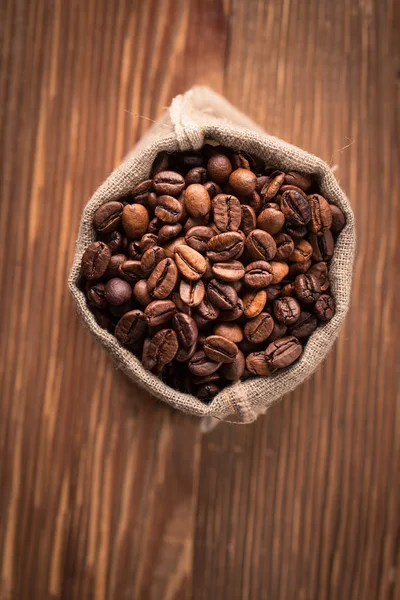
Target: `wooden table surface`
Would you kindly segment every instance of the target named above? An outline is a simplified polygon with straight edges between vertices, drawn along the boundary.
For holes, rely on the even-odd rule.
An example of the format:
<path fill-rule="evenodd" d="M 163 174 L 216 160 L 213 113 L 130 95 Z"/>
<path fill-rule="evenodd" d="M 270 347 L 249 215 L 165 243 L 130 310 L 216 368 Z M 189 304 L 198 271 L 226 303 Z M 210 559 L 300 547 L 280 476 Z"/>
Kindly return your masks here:
<path fill-rule="evenodd" d="M 197 0 L 95 1 L 7 0 L 1 3 L 0 109 L 1 113 L 0 298 L 0 599 L 150 600 L 386 600 L 400 598 L 400 508 L 399 307 L 399 273 L 400 129 L 400 4 L 398 0 Z M 197 420 L 177 413 L 143 393 L 120 373 L 79 322 L 66 284 L 81 212 L 89 196 L 175 96 L 197 82 L 210 85 L 269 131 L 335 164 L 338 178 L 351 199 L 357 219 L 358 245 L 351 310 L 333 351 L 314 376 L 252 426 L 222 425 L 202 436 Z"/>

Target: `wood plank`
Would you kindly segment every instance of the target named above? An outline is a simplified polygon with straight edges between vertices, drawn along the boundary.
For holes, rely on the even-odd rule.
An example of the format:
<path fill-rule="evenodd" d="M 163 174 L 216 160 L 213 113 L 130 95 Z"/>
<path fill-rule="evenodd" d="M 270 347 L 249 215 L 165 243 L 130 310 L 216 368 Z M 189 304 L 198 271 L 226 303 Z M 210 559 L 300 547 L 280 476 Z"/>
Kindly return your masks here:
<path fill-rule="evenodd" d="M 399 438 L 399 312 L 396 307 L 399 224 L 399 128 L 400 4 L 395 0 L 371 1 L 225 0 L 218 2 L 151 0 L 147 2 L 59 2 L 15 0 L 0 5 L 0 241 L 0 600 L 91 599 L 201 599 L 399 599 Z M 339 179 L 352 200 L 358 224 L 358 250 L 351 311 L 334 350 L 312 378 L 252 426 L 222 425 L 201 439 L 197 421 L 174 412 L 133 386 L 94 342 L 76 317 L 66 285 L 81 210 L 93 191 L 175 96 L 196 83 L 211 85 L 272 133 L 319 155 L 336 168 Z"/>

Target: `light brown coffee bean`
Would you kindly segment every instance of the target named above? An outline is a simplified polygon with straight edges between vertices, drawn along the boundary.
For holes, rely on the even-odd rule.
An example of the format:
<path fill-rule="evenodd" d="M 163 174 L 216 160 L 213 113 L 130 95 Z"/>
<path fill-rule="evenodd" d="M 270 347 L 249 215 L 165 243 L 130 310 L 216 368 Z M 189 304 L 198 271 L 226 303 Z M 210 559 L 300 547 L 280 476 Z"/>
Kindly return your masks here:
<path fill-rule="evenodd" d="M 166 257 L 165 250 L 159 246 L 155 245 L 145 251 L 140 260 L 142 271 L 144 276 L 148 276 L 153 270 L 158 263 Z"/>
<path fill-rule="evenodd" d="M 222 185 L 227 182 L 232 171 L 232 166 L 230 161 L 226 155 L 220 154 L 215 154 L 208 160 L 207 167 L 208 174 L 210 179 L 220 185 Z"/>
<path fill-rule="evenodd" d="M 330 229 L 332 222 L 332 213 L 329 204 L 324 197 L 318 194 L 313 194 L 306 197 L 311 209 L 311 219 L 307 227 L 315 234 L 322 234 L 325 229 Z"/>
<path fill-rule="evenodd" d="M 215 235 L 212 239 L 209 240 L 208 244 L 207 257 L 214 262 L 224 262 L 230 259 L 236 259 L 240 257 L 244 250 L 244 245 L 242 237 L 239 232 L 226 232 Z"/>
<path fill-rule="evenodd" d="M 146 307 L 153 300 L 147 290 L 147 282 L 144 278 L 135 283 L 133 290 L 133 294 L 136 300 L 141 306 Z"/>
<path fill-rule="evenodd" d="M 177 196 L 183 189 L 185 185 L 185 181 L 183 177 L 179 173 L 172 171 L 163 171 L 156 174 L 153 178 L 153 186 L 155 191 L 160 195 L 166 195 Z"/>
<path fill-rule="evenodd" d="M 155 213 L 156 217 L 160 219 L 164 223 L 172 224 L 176 224 L 180 220 L 182 216 L 182 205 L 179 200 L 171 196 L 165 195 L 161 195 L 158 199 L 157 205 L 155 209 Z"/>
<path fill-rule="evenodd" d="M 179 290 L 179 294 L 181 299 L 183 303 L 190 307 L 196 307 L 200 305 L 203 300 L 205 292 L 205 288 L 204 284 L 202 280 L 192 281 L 181 280 Z"/>
<path fill-rule="evenodd" d="M 242 329 L 238 324 L 232 323 L 220 323 L 214 327 L 213 332 L 216 335 L 222 336 L 236 344 L 243 340 L 243 333 Z"/>
<path fill-rule="evenodd" d="M 264 376 L 268 376 L 272 374 L 270 366 L 268 365 L 266 355 L 264 350 L 250 353 L 246 359 L 246 366 L 249 371 L 252 375 Z"/>
<path fill-rule="evenodd" d="M 186 245 L 186 242 L 184 237 L 178 237 L 168 242 L 162 246 L 165 252 L 166 257 L 169 258 L 174 258 L 175 254 L 175 248 L 182 245 Z"/>
<path fill-rule="evenodd" d="M 213 198 L 212 203 L 214 222 L 220 232 L 232 231 L 236 231 L 239 229 L 242 217 L 241 205 L 239 201 L 235 196 L 227 194 L 219 194 Z"/>
<path fill-rule="evenodd" d="M 271 281 L 271 285 L 275 285 L 279 283 L 287 276 L 289 272 L 289 268 L 287 264 L 283 262 L 277 261 L 270 261 L 269 265 L 273 276 Z"/>
<path fill-rule="evenodd" d="M 206 215 L 210 212 L 211 208 L 211 202 L 210 197 L 207 191 L 202 184 L 192 184 L 187 187 L 184 194 L 184 204 L 186 209 L 188 213 L 191 217 L 196 218 L 202 217 Z"/>
<path fill-rule="evenodd" d="M 269 201 L 276 196 L 280 189 L 283 183 L 285 178 L 285 174 L 281 171 L 274 171 L 268 178 L 264 184 L 261 190 L 260 194 L 262 198 L 264 203 Z"/>
<path fill-rule="evenodd" d="M 248 319 L 255 317 L 260 314 L 263 310 L 266 304 L 267 300 L 267 292 L 263 289 L 251 291 L 245 294 L 243 298 L 244 314 Z"/>
<path fill-rule="evenodd" d="M 163 299 L 167 298 L 174 288 L 178 277 L 178 271 L 175 262 L 170 258 L 165 258 L 156 265 L 147 282 L 147 288 L 150 295 L 156 299 Z"/>
<path fill-rule="evenodd" d="M 285 222 L 285 218 L 282 212 L 274 208 L 264 208 L 259 214 L 257 218 L 257 227 L 267 232 L 271 235 L 277 234 L 282 228 Z"/>
<path fill-rule="evenodd" d="M 253 288 L 264 288 L 269 285 L 272 281 L 273 277 L 273 272 L 268 262 L 259 260 L 249 263 L 245 268 L 244 282 L 248 287 Z"/>
<path fill-rule="evenodd" d="M 163 225 L 159 231 L 157 243 L 161 245 L 166 243 L 172 239 L 176 238 L 180 233 L 182 229 L 182 226 L 179 222 L 174 224 L 168 225 Z"/>
<path fill-rule="evenodd" d="M 209 227 L 205 226 L 194 226 L 189 229 L 185 234 L 185 238 L 187 245 L 201 253 L 206 252 L 207 248 L 207 244 L 210 239 L 215 235 L 213 230 Z"/>
<path fill-rule="evenodd" d="M 186 245 L 176 247 L 175 252 L 175 261 L 178 268 L 182 275 L 187 279 L 193 281 L 200 279 L 206 269 L 206 262 L 204 257 L 200 253 Z"/>
<path fill-rule="evenodd" d="M 217 307 L 222 310 L 232 310 L 237 303 L 238 297 L 236 292 L 233 287 L 219 280 L 214 278 L 207 285 L 207 293 L 209 298 L 213 305 Z"/>
<path fill-rule="evenodd" d="M 239 261 L 235 260 L 230 260 L 225 262 L 217 262 L 212 265 L 212 271 L 216 278 L 228 282 L 232 282 L 240 280 L 244 277 L 245 271 L 243 264 Z"/>
<path fill-rule="evenodd" d="M 148 304 L 145 309 L 144 314 L 147 322 L 150 327 L 157 327 L 161 326 L 165 327 L 170 320 L 172 319 L 176 312 L 176 307 L 174 303 L 170 300 L 155 300 Z"/>
<path fill-rule="evenodd" d="M 276 244 L 272 236 L 265 231 L 258 229 L 254 229 L 247 237 L 246 248 L 250 256 L 255 260 L 263 260 L 268 261 L 273 259 L 276 254 Z"/>
<path fill-rule="evenodd" d="M 254 343 L 259 343 L 265 341 L 269 336 L 273 329 L 274 325 L 274 321 L 270 314 L 266 312 L 263 312 L 254 318 L 249 320 L 246 324 L 244 328 L 244 334 L 247 340 Z"/>
<path fill-rule="evenodd" d="M 257 179 L 255 174 L 247 169 L 240 168 L 234 170 L 229 177 L 229 183 L 234 193 L 240 196 L 249 196 L 255 191 L 256 187 Z"/>
<path fill-rule="evenodd" d="M 301 263 L 307 262 L 311 257 L 313 253 L 313 249 L 309 242 L 303 239 L 296 243 L 293 253 L 288 257 L 288 261 L 292 262 Z"/>
<path fill-rule="evenodd" d="M 129 239 L 138 240 L 145 234 L 149 225 L 149 215 L 147 210 L 143 205 L 137 204 L 130 205 L 126 205 L 123 209 L 122 214 L 122 225 L 126 235 Z"/>
<path fill-rule="evenodd" d="M 229 363 L 233 362 L 238 352 L 238 348 L 235 343 L 232 342 L 226 338 L 216 335 L 211 335 L 206 338 L 203 345 L 204 352 L 210 359 L 220 363 Z"/>
<path fill-rule="evenodd" d="M 256 214 L 254 210 L 251 206 L 247 205 L 241 205 L 241 209 L 242 215 L 240 227 L 242 229 L 246 236 L 254 229 L 256 228 L 256 224 L 257 218 Z"/>

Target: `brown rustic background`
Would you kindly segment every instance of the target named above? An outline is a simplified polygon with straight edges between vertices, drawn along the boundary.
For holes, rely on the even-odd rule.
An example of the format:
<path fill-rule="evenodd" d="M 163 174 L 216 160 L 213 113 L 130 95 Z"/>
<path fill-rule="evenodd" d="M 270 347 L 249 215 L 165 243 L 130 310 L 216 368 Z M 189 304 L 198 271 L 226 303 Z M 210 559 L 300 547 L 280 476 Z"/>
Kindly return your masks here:
<path fill-rule="evenodd" d="M 7 0 L 1 3 L 0 109 L 1 113 L 0 298 L 0 599 L 147 600 L 393 600 L 400 598 L 399 381 L 399 274 L 400 128 L 400 4 L 398 0 L 135 0 L 33 0 Z M 358 251 L 351 311 L 334 350 L 315 376 L 251 426 L 223 425 L 202 437 L 196 420 L 176 413 L 144 394 L 119 373 L 78 321 L 66 284 L 81 210 L 89 196 L 172 99 L 194 83 L 207 83 L 271 132 L 318 155 L 337 167 L 338 178 L 352 201 L 358 224 Z"/>

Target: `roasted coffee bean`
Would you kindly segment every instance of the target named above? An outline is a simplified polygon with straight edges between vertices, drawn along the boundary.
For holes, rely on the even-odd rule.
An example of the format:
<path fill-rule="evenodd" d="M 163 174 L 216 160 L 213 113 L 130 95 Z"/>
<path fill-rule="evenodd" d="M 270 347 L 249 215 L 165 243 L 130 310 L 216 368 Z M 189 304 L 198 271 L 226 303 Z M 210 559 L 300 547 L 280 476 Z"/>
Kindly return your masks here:
<path fill-rule="evenodd" d="M 283 297 L 275 300 L 273 305 L 273 309 L 274 315 L 279 322 L 287 325 L 291 325 L 296 322 L 299 317 L 301 311 L 300 306 L 298 302 L 295 298 L 291 297 Z"/>
<path fill-rule="evenodd" d="M 335 311 L 335 303 L 333 299 L 330 295 L 326 294 L 321 294 L 314 306 L 314 311 L 319 320 L 323 322 L 326 322 L 333 318 Z"/>
<path fill-rule="evenodd" d="M 287 332 L 287 326 L 277 321 L 274 322 L 274 327 L 269 337 L 269 341 L 271 342 L 276 340 L 285 336 Z"/>
<path fill-rule="evenodd" d="M 309 312 L 302 311 L 299 318 L 296 322 L 290 329 L 290 333 L 296 337 L 301 339 L 309 336 L 316 329 L 317 325 L 317 318 Z"/>
<path fill-rule="evenodd" d="M 182 230 L 182 226 L 179 222 L 174 224 L 168 225 L 163 225 L 159 231 L 157 243 L 161 245 L 175 238 L 179 235 Z"/>
<path fill-rule="evenodd" d="M 207 293 L 209 298 L 213 305 L 217 307 L 222 310 L 232 310 L 237 303 L 238 297 L 236 292 L 233 287 L 219 280 L 214 278 L 208 283 L 207 288 Z"/>
<path fill-rule="evenodd" d="M 159 219 L 164 223 L 173 224 L 177 223 L 180 219 L 182 215 L 182 205 L 177 199 L 172 196 L 166 195 L 159 196 L 157 205 L 155 209 L 155 216 Z"/>
<path fill-rule="evenodd" d="M 274 208 L 264 208 L 259 214 L 257 218 L 257 227 L 267 232 L 271 235 L 277 234 L 282 228 L 285 222 L 285 218 L 282 212 Z"/>
<path fill-rule="evenodd" d="M 142 204 L 133 204 L 131 205 L 127 205 L 123 208 L 122 215 L 122 225 L 126 235 L 129 239 L 138 240 L 146 233 L 149 225 L 149 215 L 147 210 Z"/>
<path fill-rule="evenodd" d="M 216 335 L 211 335 L 206 338 L 203 345 L 203 349 L 208 358 L 220 363 L 229 363 L 233 362 L 238 352 L 238 348 L 235 343 L 232 342 L 226 338 Z"/>
<path fill-rule="evenodd" d="M 289 267 L 288 276 L 294 278 L 298 275 L 301 274 L 306 273 L 309 269 L 311 265 L 311 259 L 307 261 L 300 263 L 293 263 L 289 265 Z"/>
<path fill-rule="evenodd" d="M 141 260 L 142 252 L 139 242 L 131 241 L 133 242 L 129 242 L 128 247 L 128 255 L 130 259 L 135 260 Z"/>
<path fill-rule="evenodd" d="M 300 226 L 296 227 L 292 226 L 288 225 L 290 226 L 285 226 L 285 233 L 287 234 L 296 242 L 300 240 L 306 236 L 308 232 L 308 230 L 306 226 Z"/>
<path fill-rule="evenodd" d="M 214 222 L 220 232 L 233 231 L 238 231 L 242 217 L 241 205 L 238 199 L 234 196 L 226 194 L 219 194 L 213 198 L 212 203 Z"/>
<path fill-rule="evenodd" d="M 192 217 L 195 218 L 203 217 L 209 213 L 211 208 L 211 202 L 209 194 L 203 185 L 199 184 L 192 184 L 187 187 L 184 194 L 184 204 L 188 214 Z"/>
<path fill-rule="evenodd" d="M 308 304 L 315 302 L 319 297 L 321 292 L 321 288 L 319 280 L 316 276 L 312 274 L 306 273 L 297 276 L 295 280 L 295 292 L 298 299 L 302 302 Z"/>
<path fill-rule="evenodd" d="M 158 238 L 157 240 L 157 235 L 149 233 L 145 233 L 142 237 L 139 242 L 132 242 L 134 243 L 138 243 L 141 252 L 143 253 L 151 247 L 157 244 Z"/>
<path fill-rule="evenodd" d="M 237 168 L 239 169 L 234 170 L 229 177 L 229 183 L 234 193 L 243 196 L 249 196 L 255 191 L 257 182 L 256 175 L 251 171 L 241 168 Z"/>
<path fill-rule="evenodd" d="M 146 205 L 148 201 L 148 194 L 152 191 L 153 183 L 152 179 L 149 179 L 137 184 L 132 190 L 131 194 L 135 203 L 143 204 Z"/>
<path fill-rule="evenodd" d="M 276 196 L 279 191 L 282 184 L 283 184 L 285 177 L 285 173 L 278 171 L 274 171 L 264 184 L 263 188 L 261 190 L 260 194 L 262 198 L 264 203 L 269 201 Z"/>
<path fill-rule="evenodd" d="M 230 381 L 239 381 L 242 376 L 245 369 L 246 364 L 245 357 L 242 351 L 239 350 L 231 363 L 226 363 L 221 365 L 220 371 L 224 378 Z"/>
<path fill-rule="evenodd" d="M 181 280 L 179 288 L 179 294 L 181 299 L 183 303 L 190 307 L 196 307 L 200 305 L 203 300 L 205 292 L 205 287 L 203 281 L 199 280 L 195 281 L 191 281 Z"/>
<path fill-rule="evenodd" d="M 307 196 L 305 192 L 300 188 L 294 185 L 289 184 L 285 184 L 281 186 L 281 187 L 279 191 L 281 195 L 282 194 L 286 191 L 295 191 L 299 193 L 305 197 L 303 198 L 307 198 Z"/>
<path fill-rule="evenodd" d="M 296 360 L 298 359 L 302 352 L 302 345 L 296 337 L 292 336 L 287 336 L 269 344 L 265 352 L 267 363 L 270 367 L 279 368 L 277 369 L 284 368 L 292 364 Z"/>
<path fill-rule="evenodd" d="M 256 222 L 257 218 L 254 210 L 251 206 L 247 205 L 241 205 L 241 221 L 240 228 L 242 229 L 246 236 L 254 229 L 256 228 Z"/>
<path fill-rule="evenodd" d="M 104 292 L 105 285 L 101 282 L 96 282 L 89 286 L 87 291 L 87 295 L 90 305 L 101 309 L 107 307 L 107 301 L 105 297 Z"/>
<path fill-rule="evenodd" d="M 204 226 L 196 226 L 190 228 L 185 235 L 185 239 L 188 246 L 201 253 L 206 252 L 207 248 L 207 244 L 210 239 L 215 235 L 214 231 L 210 227 Z"/>
<path fill-rule="evenodd" d="M 200 253 L 186 245 L 181 245 L 175 249 L 175 262 L 181 274 L 187 279 L 194 281 L 200 279 L 206 268 L 206 262 L 204 257 Z"/>
<path fill-rule="evenodd" d="M 264 350 L 250 353 L 246 359 L 246 366 L 249 371 L 252 375 L 267 376 L 271 375 L 271 369 L 267 362 L 266 354 Z"/>
<path fill-rule="evenodd" d="M 211 200 L 218 194 L 222 193 L 222 190 L 218 184 L 212 181 L 208 181 L 204 183 L 204 187 L 207 191 L 209 195 Z"/>
<path fill-rule="evenodd" d="M 215 235 L 212 239 L 210 239 L 207 245 L 208 248 L 207 253 L 207 257 L 214 262 L 224 262 L 230 259 L 239 258 L 243 252 L 244 248 L 243 240 L 241 234 L 237 232 L 226 232 Z"/>
<path fill-rule="evenodd" d="M 142 253 L 144 252 L 153 246 L 154 246 L 158 243 L 159 245 L 160 243 L 157 238 L 157 236 L 152 233 L 145 233 L 139 243 L 139 246 Z"/>
<path fill-rule="evenodd" d="M 311 209 L 309 203 L 300 193 L 293 191 L 287 191 L 282 194 L 280 205 L 282 211 L 285 217 L 287 223 L 297 226 L 307 225 L 311 219 Z"/>
<path fill-rule="evenodd" d="M 330 283 L 329 278 L 328 268 L 326 262 L 318 262 L 313 265 L 306 271 L 310 274 L 315 275 L 318 279 L 320 283 L 320 287 L 322 292 L 326 291 L 329 287 Z"/>
<path fill-rule="evenodd" d="M 237 320 L 243 313 L 244 309 L 242 300 L 239 297 L 236 304 L 231 310 L 224 310 L 220 312 L 219 316 L 219 320 L 222 322 L 228 322 Z"/>
<path fill-rule="evenodd" d="M 267 287 L 265 291 L 267 292 L 267 297 L 268 301 L 272 301 L 279 297 L 281 289 L 282 286 L 278 284 L 272 284 Z"/>
<path fill-rule="evenodd" d="M 323 231 L 330 228 L 332 224 L 332 214 L 328 202 L 320 194 L 313 194 L 306 197 L 311 209 L 311 219 L 308 226 L 311 232 L 318 235 L 323 233 Z"/>
<path fill-rule="evenodd" d="M 259 315 L 263 310 L 266 304 L 267 300 L 267 292 L 263 289 L 251 291 L 243 296 L 244 315 L 250 319 Z"/>
<path fill-rule="evenodd" d="M 273 273 L 269 263 L 265 261 L 255 261 L 248 264 L 245 268 L 244 282 L 248 287 L 253 288 L 264 288 L 272 282 L 273 277 Z"/>
<path fill-rule="evenodd" d="M 122 213 L 124 207 L 122 203 L 117 201 L 110 201 L 100 206 L 95 212 L 93 218 L 93 224 L 96 230 L 100 233 L 109 233 L 114 231 L 120 226 Z"/>
<path fill-rule="evenodd" d="M 296 243 L 293 253 L 288 257 L 288 261 L 298 263 L 302 263 L 307 262 L 311 258 L 313 251 L 312 246 L 304 238 Z"/>
<path fill-rule="evenodd" d="M 183 177 L 179 173 L 172 171 L 163 171 L 156 174 L 153 178 L 153 186 L 155 191 L 160 195 L 166 195 L 177 196 L 183 189 L 185 185 L 185 181 Z"/>
<path fill-rule="evenodd" d="M 204 184 L 207 179 L 207 173 L 206 168 L 199 166 L 193 168 L 189 171 L 185 177 L 185 182 L 186 186 L 194 184 Z"/>
<path fill-rule="evenodd" d="M 209 224 L 210 220 L 210 215 L 208 214 L 206 215 L 198 218 L 188 217 L 185 222 L 183 226 L 183 233 L 185 234 L 192 228 L 200 226 L 206 226 Z M 214 224 L 209 225 L 212 229 L 214 232 Z"/>
<path fill-rule="evenodd" d="M 147 199 L 147 203 L 150 209 L 154 211 L 157 206 L 158 202 L 158 195 L 154 192 L 150 192 L 148 195 Z"/>
<path fill-rule="evenodd" d="M 314 183 L 314 179 L 313 179 L 312 175 L 300 173 L 295 171 L 289 171 L 285 176 L 285 184 L 290 184 L 301 188 L 304 192 L 308 192 L 312 187 Z"/>
<path fill-rule="evenodd" d="M 121 344 L 126 345 L 134 344 L 136 345 L 142 340 L 146 333 L 146 321 L 143 312 L 137 308 L 124 314 L 118 322 L 116 326 L 114 335 Z"/>
<path fill-rule="evenodd" d="M 238 324 L 230 323 L 222 323 L 214 326 L 213 333 L 216 335 L 222 336 L 236 344 L 243 340 L 243 333 L 242 329 Z"/>
<path fill-rule="evenodd" d="M 229 177 L 232 172 L 232 166 L 230 161 L 226 155 L 222 154 L 215 154 L 208 159 L 207 167 L 207 171 L 210 179 L 220 185 L 222 185 L 228 181 Z"/>
<path fill-rule="evenodd" d="M 240 280 L 244 276 L 245 272 L 244 266 L 240 261 L 234 260 L 230 260 L 225 262 L 217 262 L 212 265 L 212 271 L 216 278 L 228 282 L 234 282 Z"/>
<path fill-rule="evenodd" d="M 284 233 L 280 233 L 274 237 L 277 248 L 275 256 L 275 261 L 283 261 L 287 259 L 293 253 L 294 249 L 294 242 L 288 234 Z"/>
<path fill-rule="evenodd" d="M 276 245 L 274 240 L 271 235 L 264 231 L 259 229 L 254 229 L 247 237 L 246 248 L 250 256 L 255 260 L 263 260 L 268 261 L 273 259 L 276 254 Z"/>
<path fill-rule="evenodd" d="M 167 298 L 174 288 L 177 280 L 178 274 L 177 268 L 175 263 L 171 258 L 167 258 L 158 263 L 148 279 L 147 286 L 148 291 L 151 296 L 156 299 L 163 299 Z"/>
<path fill-rule="evenodd" d="M 118 276 L 126 281 L 131 285 L 133 285 L 138 281 L 143 278 L 143 274 L 141 262 L 132 260 L 127 260 L 118 266 Z"/>
<path fill-rule="evenodd" d="M 150 343 L 146 349 L 146 355 L 142 356 L 142 362 L 145 368 L 152 369 L 156 368 L 160 372 L 163 366 L 172 361 L 178 350 L 178 342 L 176 334 L 172 329 L 162 329 L 155 334 L 151 340 Z M 149 364 L 154 363 L 151 367 L 145 365 L 148 360 Z M 143 354 L 145 354 L 145 345 L 143 348 Z"/>
<path fill-rule="evenodd" d="M 340 233 L 344 227 L 346 223 L 346 219 L 343 213 L 340 208 L 332 204 L 329 205 L 331 212 L 332 218 L 331 231 L 336 234 Z"/>
<path fill-rule="evenodd" d="M 90 244 L 86 249 L 82 257 L 81 266 L 82 272 L 86 279 L 91 280 L 99 279 L 106 271 L 111 257 L 111 252 L 107 245 L 103 242 L 98 241 Z"/>
<path fill-rule="evenodd" d="M 193 346 L 193 344 L 196 344 L 198 336 L 198 328 L 196 323 L 194 319 L 188 315 L 181 313 L 176 313 L 173 318 L 172 323 L 172 328 L 176 331 L 180 345 L 187 348 Z"/>
<path fill-rule="evenodd" d="M 108 303 L 114 306 L 120 306 L 126 303 L 131 299 L 132 291 L 131 287 L 128 282 L 122 279 L 118 278 L 112 278 L 107 282 L 105 286 L 104 293 L 106 299 Z"/>
<path fill-rule="evenodd" d="M 273 329 L 274 325 L 274 321 L 270 314 L 266 312 L 261 312 L 259 315 L 249 320 L 246 324 L 244 328 L 244 334 L 247 340 L 254 343 L 259 343 L 265 341 L 269 336 Z"/>
<path fill-rule="evenodd" d="M 163 245 L 164 250 L 167 258 L 174 258 L 175 254 L 175 248 L 182 245 L 186 245 L 186 243 L 185 238 L 181 236 L 170 241 Z"/>
<path fill-rule="evenodd" d="M 205 294 L 203 299 L 197 309 L 199 316 L 208 321 L 216 320 L 219 316 L 220 312 L 219 308 L 212 303 L 209 298 L 207 294 Z"/>
<path fill-rule="evenodd" d="M 175 360 L 179 362 L 188 362 L 194 355 L 196 351 L 197 345 L 197 343 L 192 344 L 194 345 L 188 347 L 182 346 L 180 346 L 177 353 L 175 357 Z M 197 323 L 196 326 L 197 328 Z"/>
<path fill-rule="evenodd" d="M 264 186 L 268 181 L 269 183 L 270 177 L 267 175 L 262 175 L 257 177 L 256 190 L 259 194 L 261 192 Z"/>
<path fill-rule="evenodd" d="M 256 215 L 259 213 L 263 206 L 263 202 L 259 194 L 255 191 L 247 198 L 248 205 L 255 211 Z"/>
<path fill-rule="evenodd" d="M 170 320 L 172 319 L 176 312 L 176 307 L 174 303 L 170 300 L 155 300 L 146 306 L 144 313 L 147 322 L 150 327 L 158 327 L 160 326 L 165 327 Z"/>
<path fill-rule="evenodd" d="M 177 290 L 173 291 L 171 295 L 171 299 L 174 303 L 176 307 L 179 311 L 189 315 L 191 315 L 192 311 L 191 307 L 184 303 L 180 297 L 179 293 Z"/>
<path fill-rule="evenodd" d="M 169 165 L 170 160 L 169 155 L 167 152 L 163 151 L 158 154 L 153 163 L 151 171 L 151 176 L 154 180 L 154 178 L 156 174 L 164 171 L 168 171 Z"/>
<path fill-rule="evenodd" d="M 188 364 L 190 372 L 197 376 L 203 376 L 210 375 L 218 370 L 221 366 L 221 362 L 216 362 L 208 357 L 203 350 L 198 350 L 191 359 Z"/>
<path fill-rule="evenodd" d="M 310 233 L 308 237 L 309 242 L 312 248 L 312 259 L 317 262 L 322 261 L 328 261 L 332 258 L 334 250 L 334 240 L 330 230 L 325 230 L 322 235 L 317 235 Z"/>
<path fill-rule="evenodd" d="M 126 247 L 127 241 L 125 237 L 121 233 L 121 232 L 116 230 L 102 237 L 104 242 L 107 243 L 111 253 L 111 255 L 120 253 Z"/>
<path fill-rule="evenodd" d="M 278 261 L 270 261 L 269 266 L 270 264 L 270 269 L 272 273 L 272 277 L 271 284 L 275 285 L 281 282 L 287 275 L 289 271 L 289 267 L 286 263 Z"/>
<path fill-rule="evenodd" d="M 216 384 L 212 383 L 208 383 L 201 386 L 197 389 L 197 397 L 204 401 L 212 399 L 212 398 L 218 394 L 219 390 L 218 386 Z"/>
<path fill-rule="evenodd" d="M 149 276 L 149 275 L 160 261 L 166 258 L 165 250 L 159 246 L 155 245 L 145 251 L 141 258 L 141 269 L 144 276 Z"/>
<path fill-rule="evenodd" d="M 115 254 L 111 256 L 111 257 L 107 267 L 106 271 L 103 276 L 103 279 L 110 279 L 114 277 L 119 277 L 119 266 L 123 264 L 127 259 L 125 254 Z"/>
<path fill-rule="evenodd" d="M 141 306 L 145 307 L 152 302 L 152 298 L 149 294 L 147 290 L 147 282 L 144 278 L 135 283 L 133 290 L 133 294 L 135 299 Z"/>

